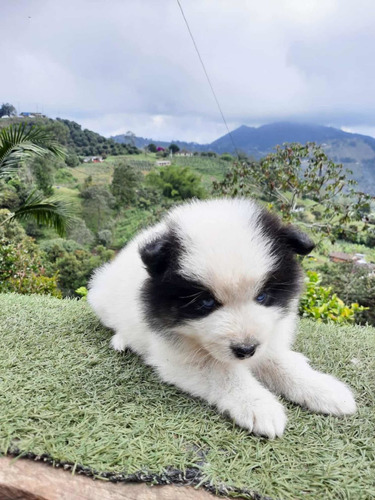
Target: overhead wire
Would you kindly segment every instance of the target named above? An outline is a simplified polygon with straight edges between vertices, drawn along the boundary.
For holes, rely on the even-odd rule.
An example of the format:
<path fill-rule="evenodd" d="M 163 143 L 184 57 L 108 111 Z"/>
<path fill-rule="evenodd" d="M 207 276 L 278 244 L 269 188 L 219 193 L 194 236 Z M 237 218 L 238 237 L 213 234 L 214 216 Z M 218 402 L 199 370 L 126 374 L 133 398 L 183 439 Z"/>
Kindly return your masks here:
<path fill-rule="evenodd" d="M 183 18 L 190 36 L 203 69 L 205 75 L 214 98 L 227 131 L 233 146 L 235 152 L 238 158 L 239 154 L 234 140 L 229 128 L 222 109 L 210 78 L 208 74 L 207 70 L 191 30 L 183 9 L 180 0 L 176 0 L 181 12 Z"/>

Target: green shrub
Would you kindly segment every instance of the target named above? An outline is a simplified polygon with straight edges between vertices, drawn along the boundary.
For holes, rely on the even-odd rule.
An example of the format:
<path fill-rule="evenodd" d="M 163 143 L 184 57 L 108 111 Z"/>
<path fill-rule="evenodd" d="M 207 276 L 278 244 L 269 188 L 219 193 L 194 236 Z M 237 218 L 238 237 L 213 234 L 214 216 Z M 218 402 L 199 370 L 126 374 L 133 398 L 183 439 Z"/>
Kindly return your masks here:
<path fill-rule="evenodd" d="M 321 322 L 335 322 L 340 324 L 351 323 L 355 322 L 356 314 L 362 312 L 365 308 L 356 303 L 352 303 L 350 306 L 345 304 L 336 294 L 332 292 L 332 287 L 321 287 L 321 277 L 317 272 L 311 271 L 307 271 L 308 280 L 306 290 L 300 301 L 300 314 L 304 317 L 311 318 Z"/>
<path fill-rule="evenodd" d="M 185 200 L 191 198 L 205 198 L 206 194 L 201 182 L 201 177 L 187 167 L 182 168 L 174 165 L 172 165 L 150 172 L 146 178 L 146 183 L 151 186 L 161 190 L 163 196 L 176 200 Z"/>
<path fill-rule="evenodd" d="M 371 268 L 365 265 L 361 266 L 354 263 L 326 263 L 319 266 L 317 270 L 322 275 L 322 286 L 329 285 L 335 293 L 339 293 L 341 298 L 346 302 L 356 302 L 364 308 L 356 318 L 356 322 L 363 324 L 368 324 L 375 325 L 375 275 Z"/>
<path fill-rule="evenodd" d="M 57 273 L 58 277 L 58 284 L 64 296 L 75 296 L 75 290 L 80 287 L 86 284 L 90 276 L 95 268 L 108 261 L 114 256 L 114 251 L 107 249 L 103 246 L 99 245 L 90 252 L 76 242 L 71 240 L 56 239 L 41 243 L 42 247 L 47 257 L 48 263 L 47 268 L 50 273 Z"/>
<path fill-rule="evenodd" d="M 28 237 L 20 224 L 14 220 L 13 222 L 0 227 L 0 292 L 14 292 L 22 294 L 46 294 L 61 298 L 61 293 L 57 285 L 57 274 L 55 273 L 49 276 L 44 265 L 44 255 L 36 244 L 32 238 Z M 6 218 L 9 213 L 5 210 L 0 210 L 0 222 Z"/>

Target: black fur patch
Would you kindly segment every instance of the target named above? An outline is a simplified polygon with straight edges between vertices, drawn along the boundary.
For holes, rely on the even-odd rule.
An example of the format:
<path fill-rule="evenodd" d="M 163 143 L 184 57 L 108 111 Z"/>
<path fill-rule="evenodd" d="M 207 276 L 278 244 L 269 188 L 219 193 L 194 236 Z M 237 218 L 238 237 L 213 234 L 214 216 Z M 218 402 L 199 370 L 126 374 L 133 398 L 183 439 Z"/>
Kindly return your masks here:
<path fill-rule="evenodd" d="M 181 256 L 185 251 L 176 231 L 171 229 L 140 248 L 140 255 L 149 275 L 141 290 L 141 300 L 145 318 L 150 327 L 159 331 L 166 331 L 189 320 L 204 318 L 221 306 L 209 289 L 203 284 L 186 278 L 181 275 L 179 262 Z M 260 292 L 266 293 L 266 299 L 262 303 L 263 307 L 277 306 L 287 310 L 291 300 L 300 294 L 302 282 L 302 275 L 300 266 L 296 258 L 296 253 L 306 255 L 314 246 L 312 241 L 305 235 L 292 226 L 285 226 L 278 217 L 262 209 L 257 222 L 262 226 L 264 235 L 271 243 L 270 251 L 277 258 L 274 268 L 267 277 Z"/>
<path fill-rule="evenodd" d="M 263 228 L 263 234 L 271 241 L 271 252 L 276 258 L 276 264 L 266 280 L 261 291 L 266 293 L 267 297 L 263 304 L 265 306 L 278 306 L 287 309 L 291 299 L 299 295 L 302 285 L 302 273 L 301 268 L 296 258 L 295 254 L 306 255 L 314 248 L 314 244 L 310 238 L 293 226 L 289 225 L 284 225 L 278 217 L 263 209 L 258 220 Z"/>
<path fill-rule="evenodd" d="M 203 318 L 221 306 L 214 298 L 212 293 L 202 284 L 184 277 L 180 274 L 179 261 L 180 254 L 184 251 L 178 238 L 173 231 L 169 232 L 149 243 L 140 249 L 140 254 L 150 276 L 145 282 L 141 291 L 141 298 L 146 320 L 151 327 L 158 330 L 169 329 L 181 324 L 187 320 Z M 212 307 L 206 307 L 210 299 L 213 303 Z"/>

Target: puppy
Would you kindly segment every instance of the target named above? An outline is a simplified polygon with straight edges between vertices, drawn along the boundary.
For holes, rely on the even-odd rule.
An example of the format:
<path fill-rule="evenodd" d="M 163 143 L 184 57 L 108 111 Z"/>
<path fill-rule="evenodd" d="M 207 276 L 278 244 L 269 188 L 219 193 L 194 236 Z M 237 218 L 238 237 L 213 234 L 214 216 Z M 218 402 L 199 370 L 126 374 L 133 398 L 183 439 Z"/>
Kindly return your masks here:
<path fill-rule="evenodd" d="M 138 234 L 113 260 L 96 271 L 89 286 L 88 301 L 104 324 L 116 332 L 111 341 L 113 348 L 120 351 L 129 348 L 138 354 L 157 371 L 162 380 L 206 401 L 229 415 L 240 426 L 256 434 L 272 438 L 283 435 L 287 418 L 278 394 L 315 412 L 337 415 L 352 414 L 357 409 L 350 389 L 334 377 L 312 369 L 304 356 L 291 350 L 297 317 L 298 302 L 303 278 L 296 254 L 307 255 L 315 246 L 307 236 L 251 201 L 244 199 L 221 199 L 206 201 L 195 201 L 174 208 L 160 223 Z"/>

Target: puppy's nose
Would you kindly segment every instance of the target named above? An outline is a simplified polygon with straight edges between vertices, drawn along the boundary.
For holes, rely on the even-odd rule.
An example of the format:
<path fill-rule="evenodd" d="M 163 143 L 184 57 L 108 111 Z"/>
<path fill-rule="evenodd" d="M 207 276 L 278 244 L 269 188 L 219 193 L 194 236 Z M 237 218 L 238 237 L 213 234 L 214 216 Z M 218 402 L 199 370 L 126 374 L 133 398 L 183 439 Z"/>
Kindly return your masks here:
<path fill-rule="evenodd" d="M 252 345 L 244 344 L 241 344 L 237 345 L 232 345 L 231 348 L 235 356 L 240 359 L 244 359 L 253 356 L 258 346 L 258 344 L 250 344 Z"/>

